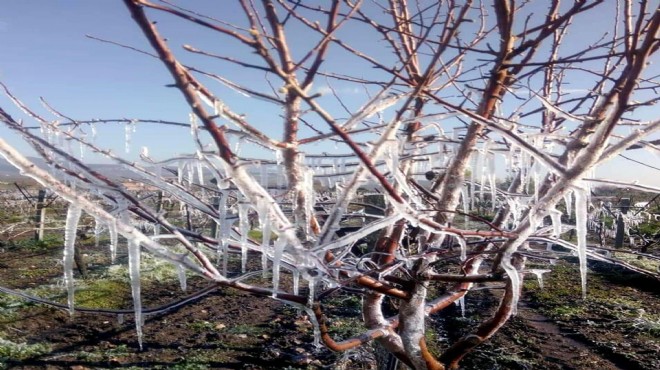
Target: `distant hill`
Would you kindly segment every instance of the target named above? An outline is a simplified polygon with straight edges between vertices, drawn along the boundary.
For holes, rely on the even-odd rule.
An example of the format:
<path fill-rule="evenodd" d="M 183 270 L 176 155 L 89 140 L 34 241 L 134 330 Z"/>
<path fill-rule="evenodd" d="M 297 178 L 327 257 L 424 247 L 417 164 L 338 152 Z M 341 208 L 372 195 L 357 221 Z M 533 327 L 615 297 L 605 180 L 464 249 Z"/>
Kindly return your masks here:
<path fill-rule="evenodd" d="M 134 173 L 116 164 L 89 164 L 89 167 L 112 179 L 120 179 L 128 177 L 134 177 Z M 8 183 L 30 181 L 29 178 L 20 174 L 19 170 L 14 167 L 2 157 L 0 155 L 0 182 Z M 47 166 L 45 162 L 42 158 L 34 157 L 29 157 L 27 158 L 40 168 L 46 168 Z"/>

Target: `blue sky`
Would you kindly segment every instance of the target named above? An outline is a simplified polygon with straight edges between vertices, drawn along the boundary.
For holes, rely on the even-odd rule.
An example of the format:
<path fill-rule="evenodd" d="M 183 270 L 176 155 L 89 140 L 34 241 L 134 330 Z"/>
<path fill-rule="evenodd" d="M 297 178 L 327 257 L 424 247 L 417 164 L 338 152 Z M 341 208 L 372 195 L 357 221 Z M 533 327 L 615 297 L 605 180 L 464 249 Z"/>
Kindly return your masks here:
<path fill-rule="evenodd" d="M 132 21 L 122 2 L 106 0 L 92 1 L 75 0 L 43 1 L 24 0 L 4 3 L 0 15 L 0 44 L 4 46 L 0 58 L 0 79 L 24 102 L 49 119 L 53 119 L 39 103 L 40 95 L 59 110 L 78 119 L 101 118 L 146 118 L 188 122 L 189 109 L 178 90 L 164 87 L 173 80 L 159 61 L 133 52 L 86 38 L 88 34 L 150 50 L 143 35 Z M 184 26 L 183 22 L 163 14 L 149 12 L 175 51 L 184 43 L 207 50 L 244 54 L 246 49 L 237 43 L 195 27 Z M 193 150 L 188 130 L 141 123 L 132 137 L 129 157 L 138 154 L 140 146 L 148 146 L 153 156 L 162 157 Z M 214 82 L 208 83 L 237 113 L 244 113 L 260 130 L 280 136 L 279 110 L 275 107 L 242 97 Z M 660 185 L 660 173 L 626 161 L 618 161 L 599 170 L 599 176 L 614 175 L 622 179 L 637 179 L 641 182 Z M 124 127 L 116 124 L 98 125 L 97 144 L 113 148 L 116 153 L 123 154 Z M 196 1 L 190 3 L 230 21 L 243 21 L 234 1 Z M 390 57 L 387 50 L 373 43 L 373 39 L 363 36 L 363 30 L 355 28 L 343 31 L 353 45 L 366 47 L 383 61 Z M 351 108 L 358 108 L 366 99 L 362 90 L 336 83 L 336 87 Z M 181 53 L 184 61 L 221 74 L 226 64 Z M 232 78 L 247 85 L 265 86 L 264 75 L 255 72 L 231 71 Z M 328 59 L 329 68 L 350 69 L 354 60 L 341 52 Z M 289 42 L 308 45 L 314 40 L 306 29 L 289 33 Z M 1 127 L 0 135 L 25 152 L 31 154 L 21 139 Z M 581 18 L 573 32 L 592 29 L 603 23 Z M 627 155 L 657 166 L 658 158 L 636 151 Z M 23 117 L 3 95 L 0 104 L 17 117 Z M 371 68 L 350 71 L 368 77 L 378 73 Z M 655 106 L 643 114 L 646 119 L 660 116 Z M 331 109 L 338 109 L 337 104 L 326 101 Z M 315 88 L 322 91 L 327 89 L 322 83 Z M 580 45 L 567 44 L 566 51 Z"/>

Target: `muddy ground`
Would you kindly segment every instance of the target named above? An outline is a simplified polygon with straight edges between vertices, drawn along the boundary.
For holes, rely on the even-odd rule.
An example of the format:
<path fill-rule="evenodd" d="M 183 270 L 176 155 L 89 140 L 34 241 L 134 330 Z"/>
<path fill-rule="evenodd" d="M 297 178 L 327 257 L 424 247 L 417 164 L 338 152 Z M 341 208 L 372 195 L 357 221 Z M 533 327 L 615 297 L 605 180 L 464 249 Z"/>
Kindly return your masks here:
<path fill-rule="evenodd" d="M 106 315 L 77 313 L 72 317 L 66 311 L 32 303 L 0 293 L 0 363 L 3 368 L 20 369 L 96 369 L 103 368 L 200 369 L 375 369 L 374 349 L 370 346 L 357 351 L 338 353 L 313 347 L 311 325 L 304 313 L 269 299 L 255 297 L 235 291 L 215 290 L 177 309 L 146 317 L 143 348 L 139 348 L 132 315 Z M 583 301 L 575 261 L 565 260 L 555 266 L 554 271 L 545 276 L 543 290 L 535 279 L 527 279 L 518 313 L 497 335 L 465 358 L 461 364 L 463 369 L 660 369 L 660 282 L 605 265 L 590 264 L 589 295 Z M 61 248 L 54 246 L 34 246 L 29 248 L 5 247 L 0 256 L 0 286 L 17 289 L 30 288 L 29 292 L 64 302 L 66 298 L 61 283 Z M 111 272 L 107 267 L 107 251 L 87 245 L 84 249 L 90 266 L 88 279 L 79 279 L 77 301 L 79 305 L 113 309 L 131 307 L 130 291 L 121 270 Z M 427 335 L 432 351 L 438 351 L 477 325 L 497 305 L 497 290 L 478 289 L 467 296 L 464 316 L 457 306 L 431 318 Z M 158 271 L 158 266 L 144 273 L 144 306 L 153 307 L 172 302 L 208 286 L 205 281 L 190 278 L 186 292 L 182 292 L 174 273 Z M 359 298 L 347 295 L 337 295 L 328 302 L 333 334 L 341 339 L 359 331 Z"/>

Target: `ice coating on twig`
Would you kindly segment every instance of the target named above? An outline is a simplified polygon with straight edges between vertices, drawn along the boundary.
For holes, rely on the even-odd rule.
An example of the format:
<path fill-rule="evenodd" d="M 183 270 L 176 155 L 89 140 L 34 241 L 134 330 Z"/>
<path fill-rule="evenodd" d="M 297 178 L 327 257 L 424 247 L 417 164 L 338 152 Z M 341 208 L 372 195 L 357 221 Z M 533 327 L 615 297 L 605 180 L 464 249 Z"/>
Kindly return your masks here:
<path fill-rule="evenodd" d="M 73 270 L 75 247 L 78 223 L 82 213 L 82 209 L 78 205 L 70 204 L 67 211 L 65 230 L 65 234 L 63 258 L 64 272 L 64 281 L 67 291 L 67 300 L 69 308 L 69 313 L 73 316 L 74 310 L 74 293 L 75 289 L 74 285 Z"/>
<path fill-rule="evenodd" d="M 520 295 L 521 283 L 520 276 L 518 271 L 512 263 L 511 259 L 512 257 L 510 253 L 505 253 L 502 259 L 501 265 L 507 274 L 509 278 L 511 286 L 512 296 L 511 298 L 512 314 L 515 315 L 517 314 L 517 306 L 519 299 Z"/>

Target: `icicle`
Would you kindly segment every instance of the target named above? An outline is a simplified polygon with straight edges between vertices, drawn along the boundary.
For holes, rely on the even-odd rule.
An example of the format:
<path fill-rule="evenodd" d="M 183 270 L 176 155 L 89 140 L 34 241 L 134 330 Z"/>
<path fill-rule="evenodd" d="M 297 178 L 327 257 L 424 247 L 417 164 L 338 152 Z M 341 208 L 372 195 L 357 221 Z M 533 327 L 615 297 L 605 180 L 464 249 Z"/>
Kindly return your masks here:
<path fill-rule="evenodd" d="M 586 298 L 587 286 L 586 277 L 587 279 L 587 258 L 586 254 L 587 240 L 586 241 L 587 233 L 587 196 L 584 190 L 580 189 L 576 189 L 574 192 L 575 196 L 575 209 L 576 219 L 577 241 L 579 264 L 583 299 Z"/>
<path fill-rule="evenodd" d="M 308 305 L 310 307 L 312 307 L 314 303 L 315 299 L 315 291 L 316 279 L 314 278 L 310 278 L 309 281 L 308 288 L 309 286 Z"/>
<path fill-rule="evenodd" d="M 468 217 L 468 209 L 469 205 L 468 202 L 470 201 L 468 195 L 468 191 L 467 186 L 462 186 L 460 192 L 461 196 L 461 200 L 463 211 L 465 215 L 465 222 L 467 223 L 469 218 Z"/>
<path fill-rule="evenodd" d="M 300 273 L 297 269 L 293 269 L 292 273 L 293 281 L 293 293 L 294 295 L 298 295 L 299 293 L 299 287 Z"/>
<path fill-rule="evenodd" d="M 193 113 L 189 113 L 190 131 L 192 136 L 195 137 L 198 129 L 197 116 Z"/>
<path fill-rule="evenodd" d="M 283 160 L 283 154 L 281 150 L 275 150 L 275 153 L 276 165 L 279 166 L 282 164 Z"/>
<path fill-rule="evenodd" d="M 222 272 L 223 276 L 227 276 L 228 249 L 227 240 L 225 234 L 230 227 L 227 217 L 227 201 L 228 193 L 220 191 L 218 202 L 218 218 L 215 238 L 219 241 L 218 258 L 222 257 Z M 222 181 L 223 180 L 218 180 L 218 186 Z"/>
<path fill-rule="evenodd" d="M 543 274 L 551 271 L 552 270 L 542 269 L 532 269 L 528 271 L 536 276 L 540 288 L 543 289 L 544 287 Z"/>
<path fill-rule="evenodd" d="M 312 309 L 308 307 L 302 306 L 308 316 L 311 323 L 312 323 L 314 336 L 313 339 L 313 344 L 316 348 L 320 348 L 321 346 L 321 333 L 319 324 L 314 313 Z"/>
<path fill-rule="evenodd" d="M 222 272 L 223 276 L 227 276 L 228 272 L 229 249 L 229 245 L 227 241 L 223 239 L 221 243 L 221 252 L 223 257 L 222 262 Z"/>
<path fill-rule="evenodd" d="M 240 137 L 236 142 L 234 146 L 234 153 L 237 155 L 235 156 L 240 156 L 243 142 L 243 137 Z"/>
<path fill-rule="evenodd" d="M 128 122 L 124 127 L 125 131 L 125 151 L 127 154 L 130 153 L 131 136 L 132 130 L 131 126 Z"/>
<path fill-rule="evenodd" d="M 464 238 L 456 234 L 455 238 L 457 241 L 460 247 L 460 259 L 462 262 L 466 260 L 467 256 L 467 244 Z"/>
<path fill-rule="evenodd" d="M 177 182 L 178 184 L 182 184 L 183 182 L 183 171 L 185 168 L 185 162 L 183 161 L 179 161 L 177 164 Z"/>
<path fill-rule="evenodd" d="M 559 238 L 562 233 L 562 223 L 561 219 L 562 213 L 556 209 L 552 209 L 550 212 L 551 222 L 552 220 L 553 232 L 553 237 L 558 238 Z"/>
<path fill-rule="evenodd" d="M 194 172 L 193 163 L 189 163 L 187 167 L 187 170 L 186 179 L 189 185 L 193 184 L 194 180 Z"/>
<path fill-rule="evenodd" d="M 97 135 L 96 125 L 94 123 L 90 123 L 89 125 L 91 133 L 92 139 L 92 143 L 94 143 L 96 139 Z"/>
<path fill-rule="evenodd" d="M 512 311 L 512 315 L 517 315 L 517 307 L 519 299 L 520 294 L 521 284 L 520 277 L 517 269 L 513 265 L 511 261 L 511 254 L 505 254 L 502 260 L 501 265 L 509 277 L 511 284 L 512 296 L 511 301 Z"/>
<path fill-rule="evenodd" d="M 248 247 L 248 243 L 249 221 L 248 216 L 249 204 L 241 202 L 238 207 L 239 211 L 239 227 L 240 237 L 241 259 L 241 269 L 242 273 L 245 273 L 247 269 Z"/>
<path fill-rule="evenodd" d="M 465 210 L 469 208 L 474 208 L 474 202 L 477 197 L 474 194 L 476 190 L 475 180 L 476 176 L 477 160 L 475 156 L 469 159 L 472 163 L 470 165 L 470 185 L 469 183 L 470 189 L 470 197 L 467 197 L 468 194 L 467 189 L 467 184 L 462 187 L 466 189 L 461 189 L 461 197 L 465 196 L 462 201 L 463 203 L 463 212 L 467 213 Z M 467 204 L 468 201 L 473 204 Z M 465 194 L 462 192 L 465 191 Z M 467 216 L 465 219 L 467 220 Z"/>
<path fill-rule="evenodd" d="M 564 199 L 566 207 L 566 213 L 569 219 L 572 213 L 572 192 L 570 191 L 564 195 Z"/>
<path fill-rule="evenodd" d="M 99 246 L 99 242 L 101 230 L 102 227 L 100 222 L 99 220 L 95 218 L 95 222 L 94 231 L 95 247 L 97 247 Z"/>
<path fill-rule="evenodd" d="M 484 144 L 482 149 L 480 153 L 480 172 L 479 176 L 480 182 L 480 187 L 479 198 L 482 202 L 484 199 L 484 192 L 486 187 L 487 175 L 489 173 L 488 168 L 488 160 L 490 141 L 484 142 Z M 471 209 L 474 209 L 474 199 L 471 205 Z M 474 193 L 472 196 L 474 197 Z"/>
<path fill-rule="evenodd" d="M 124 314 L 117 314 L 117 319 L 119 325 L 120 323 L 120 325 L 124 323 Z"/>
<path fill-rule="evenodd" d="M 186 271 L 182 264 L 177 264 L 177 273 L 181 288 L 182 292 L 187 290 L 187 280 Z"/>
<path fill-rule="evenodd" d="M 197 162 L 197 168 L 199 184 L 202 185 L 204 185 L 204 167 L 201 161 L 201 160 Z M 201 157 L 201 154 L 200 155 Z"/>
<path fill-rule="evenodd" d="M 118 240 L 117 226 L 114 220 L 109 223 L 108 224 L 108 230 L 110 238 L 110 251 L 111 263 L 115 263 Z"/>
<path fill-rule="evenodd" d="M 465 296 L 462 296 L 458 301 L 461 311 L 461 317 L 465 318 Z"/>
<path fill-rule="evenodd" d="M 281 260 L 285 245 L 285 241 L 281 236 L 275 241 L 274 248 L 274 252 L 272 268 L 272 276 L 273 282 L 272 280 L 273 290 L 273 297 L 276 297 L 279 287 L 279 283 Z"/>
<path fill-rule="evenodd" d="M 74 289 L 73 268 L 75 248 L 76 234 L 79 220 L 81 216 L 82 210 L 78 205 L 71 204 L 67 211 L 65 231 L 65 237 L 63 258 L 64 272 L 64 281 L 67 291 L 69 311 L 72 316 L 74 312 Z"/>
<path fill-rule="evenodd" d="M 260 225 L 262 230 L 261 251 L 262 255 L 262 265 L 263 277 L 266 278 L 268 271 L 268 253 L 272 231 L 271 233 L 272 226 L 270 221 L 269 214 L 268 204 L 266 202 L 262 202 L 257 205 L 257 210 L 259 218 Z"/>
<path fill-rule="evenodd" d="M 310 221 L 313 217 L 314 201 L 314 196 L 315 192 L 314 190 L 313 171 L 310 169 L 305 169 L 303 175 L 303 189 L 305 209 L 304 208 L 306 223 L 304 227 L 307 236 L 312 234 Z"/>
<path fill-rule="evenodd" d="M 140 247 L 139 242 L 132 240 L 128 240 L 128 257 L 129 273 L 134 309 L 136 330 L 140 349 L 142 349 L 142 342 L 143 334 L 142 330 L 143 320 L 142 312 L 140 274 Z"/>

